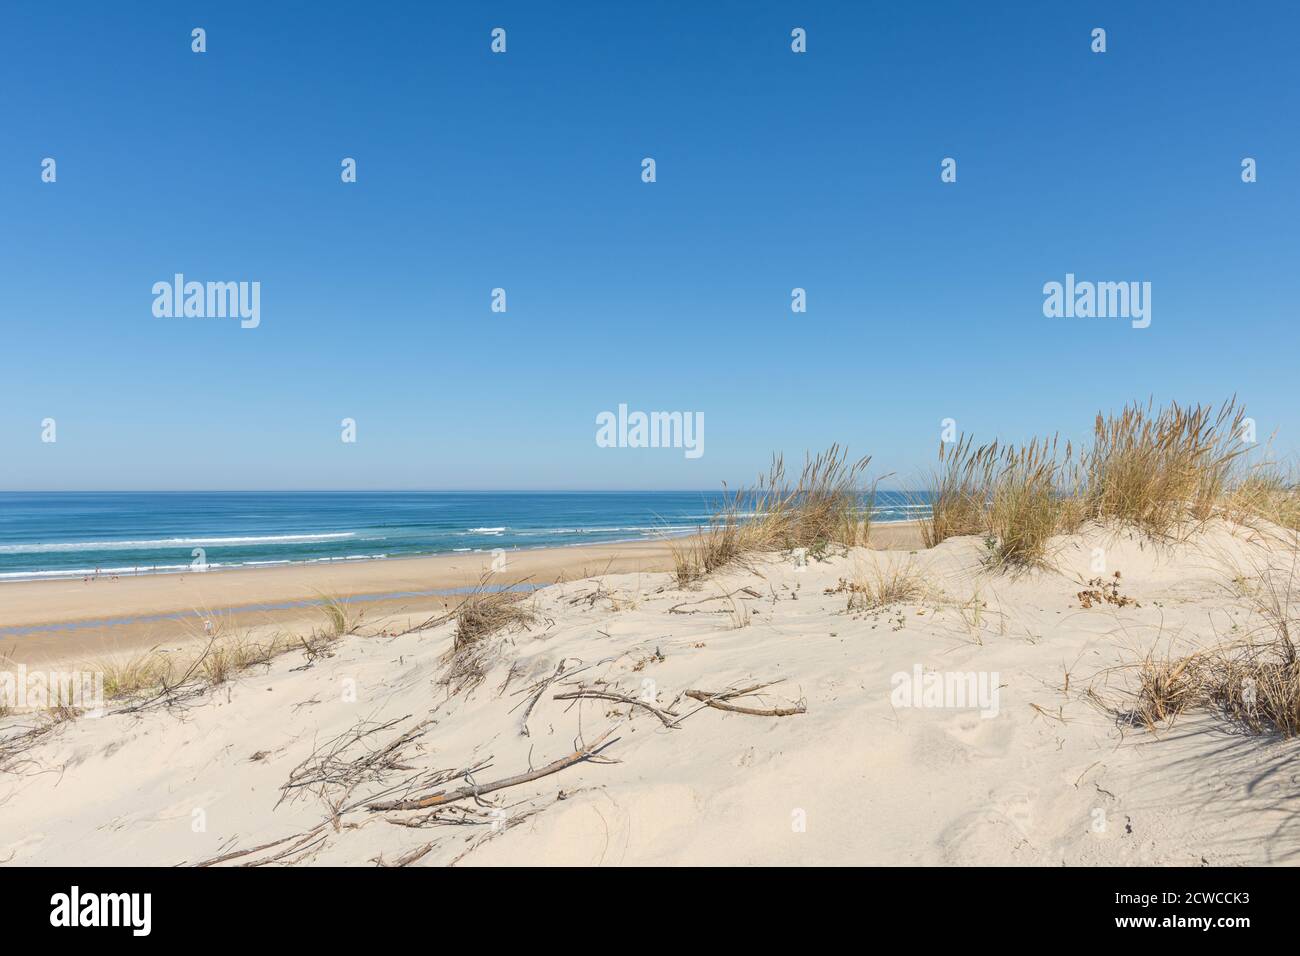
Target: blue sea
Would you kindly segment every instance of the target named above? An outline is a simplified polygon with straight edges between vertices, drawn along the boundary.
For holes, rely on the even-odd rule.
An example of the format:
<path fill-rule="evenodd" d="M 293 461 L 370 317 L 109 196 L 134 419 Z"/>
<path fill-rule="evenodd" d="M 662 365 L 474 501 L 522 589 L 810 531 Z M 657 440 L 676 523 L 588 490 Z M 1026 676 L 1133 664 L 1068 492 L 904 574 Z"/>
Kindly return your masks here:
<path fill-rule="evenodd" d="M 687 534 L 703 526 L 724 501 L 721 492 L 126 492 L 0 492 L 0 581 L 95 575 L 130 575 L 187 571 L 200 559 L 210 568 L 262 567 L 301 562 L 328 562 L 651 539 Z M 924 513 L 926 507 L 898 492 L 878 492 L 875 499 L 875 521 L 903 520 Z"/>

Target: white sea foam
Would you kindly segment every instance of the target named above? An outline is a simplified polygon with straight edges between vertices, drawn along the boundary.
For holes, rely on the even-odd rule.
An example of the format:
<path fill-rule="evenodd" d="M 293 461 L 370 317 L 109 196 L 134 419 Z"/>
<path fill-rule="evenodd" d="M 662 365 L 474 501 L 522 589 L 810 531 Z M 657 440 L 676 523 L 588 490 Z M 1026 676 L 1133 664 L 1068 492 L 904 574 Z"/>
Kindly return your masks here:
<path fill-rule="evenodd" d="M 139 550 L 167 548 L 215 547 L 229 545 L 270 544 L 314 542 L 344 539 L 355 537 L 355 532 L 255 536 L 205 537 L 180 537 L 160 539 L 70 542 L 32 543 L 0 545 L 0 554 L 22 554 L 90 551 Z"/>
<path fill-rule="evenodd" d="M 17 580 L 30 579 L 86 577 L 130 576 L 140 574 L 186 571 L 192 570 L 191 564 L 179 564 L 175 565 L 153 565 L 133 567 L 105 568 L 89 568 L 8 572 L 0 573 L 0 580 Z M 221 565 L 209 563 L 208 568 L 220 567 Z"/>

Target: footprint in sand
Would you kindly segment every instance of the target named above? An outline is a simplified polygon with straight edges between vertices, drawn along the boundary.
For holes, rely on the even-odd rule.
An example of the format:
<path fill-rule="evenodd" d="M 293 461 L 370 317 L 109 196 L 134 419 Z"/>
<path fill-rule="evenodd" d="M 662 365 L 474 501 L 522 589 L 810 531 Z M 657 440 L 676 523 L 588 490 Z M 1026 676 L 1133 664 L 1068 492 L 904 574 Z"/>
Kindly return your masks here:
<path fill-rule="evenodd" d="M 30 834 L 18 841 L 0 849 L 0 863 L 19 863 L 36 855 L 45 841 L 46 833 L 38 832 Z"/>
<path fill-rule="evenodd" d="M 1025 862 L 1026 855 L 1036 855 L 1034 836 L 1038 795 L 1036 789 L 1008 788 L 990 793 L 988 805 L 984 809 L 970 812 L 959 817 L 940 834 L 939 843 L 946 862 L 957 865 Z"/>
<path fill-rule="evenodd" d="M 1001 757 L 1007 755 L 1010 750 L 1016 734 L 1016 728 L 1012 722 L 1003 720 L 985 719 L 976 711 L 955 713 L 944 729 L 952 739 L 965 745 L 975 755 L 981 757 Z"/>

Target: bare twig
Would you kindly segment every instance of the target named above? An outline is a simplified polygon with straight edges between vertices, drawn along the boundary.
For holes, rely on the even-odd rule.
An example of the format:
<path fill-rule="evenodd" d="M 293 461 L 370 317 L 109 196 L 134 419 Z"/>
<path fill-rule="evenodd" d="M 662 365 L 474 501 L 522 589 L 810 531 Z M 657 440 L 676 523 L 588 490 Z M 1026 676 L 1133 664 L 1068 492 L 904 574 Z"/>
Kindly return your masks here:
<path fill-rule="evenodd" d="M 773 716 L 777 717 L 790 716 L 806 713 L 806 704 L 801 700 L 792 707 L 780 708 L 753 708 L 727 703 L 731 699 L 750 695 L 771 684 L 762 684 L 738 690 L 715 692 L 696 690 L 686 690 L 686 696 L 701 702 L 706 706 L 725 711 L 756 716 Z"/>
<path fill-rule="evenodd" d="M 760 593 L 749 587 L 743 587 L 726 594 L 717 595 L 680 603 L 669 608 L 667 613 L 684 614 L 701 613 L 697 611 L 681 611 L 679 608 L 726 599 L 741 593 L 754 598 L 762 597 Z"/>
<path fill-rule="evenodd" d="M 528 727 L 528 718 L 540 698 L 548 687 L 564 673 L 565 659 L 561 658 L 553 674 L 548 678 L 538 683 L 534 692 L 528 699 L 521 721 L 520 736 L 531 736 Z"/>
<path fill-rule="evenodd" d="M 642 700 L 629 696 L 612 692 L 585 688 L 581 688 L 577 691 L 555 695 L 553 699 L 560 700 L 583 699 L 600 699 L 623 703 L 644 708 L 654 714 L 667 727 L 676 729 L 675 720 L 679 715 L 671 710 L 659 708 Z"/>
<path fill-rule="evenodd" d="M 489 783 L 464 787 L 449 792 L 441 791 L 417 799 L 368 804 L 367 809 L 376 811 L 425 809 L 469 798 L 473 798 L 502 789 L 530 782 L 589 759 L 596 755 L 603 746 L 609 746 L 604 741 L 620 726 L 615 723 L 591 744 L 577 748 L 572 753 L 541 768 Z"/>

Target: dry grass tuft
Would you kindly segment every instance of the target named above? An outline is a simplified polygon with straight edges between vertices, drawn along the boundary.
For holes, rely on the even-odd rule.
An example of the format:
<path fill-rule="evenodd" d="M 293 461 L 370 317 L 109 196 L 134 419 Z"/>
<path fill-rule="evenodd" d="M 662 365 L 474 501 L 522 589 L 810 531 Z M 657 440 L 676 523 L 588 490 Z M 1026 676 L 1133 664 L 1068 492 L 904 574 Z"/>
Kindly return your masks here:
<path fill-rule="evenodd" d="M 730 629 L 739 630 L 752 624 L 753 612 L 743 600 L 737 601 L 734 596 L 729 594 L 724 596 L 728 603 L 727 613 Z"/>
<path fill-rule="evenodd" d="M 782 456 L 775 456 L 768 473 L 760 477 L 755 487 L 732 494 L 718 515 L 698 535 L 673 548 L 677 584 L 686 586 L 718 570 L 741 561 L 750 553 L 804 548 L 819 553 L 833 544 L 852 546 L 866 540 L 870 530 L 871 494 L 866 492 L 865 504 L 862 478 L 871 458 L 849 459 L 846 451 L 834 444 L 828 451 L 807 459 L 796 482 L 788 482 Z"/>
<path fill-rule="evenodd" d="M 1066 514 L 1059 488 L 1061 477 L 1068 472 L 1073 454 L 1067 442 L 1062 460 L 1058 461 L 1058 439 L 1033 439 L 1025 446 L 1001 446 L 996 442 L 976 447 L 968 436 L 963 436 L 950 447 L 940 444 L 940 467 L 935 474 L 930 516 L 920 522 L 923 541 L 928 548 L 954 536 L 983 535 L 989 547 L 991 562 L 997 566 L 1030 566 L 1044 561 L 1047 542 L 1057 530 Z"/>
<path fill-rule="evenodd" d="M 1067 466 L 1071 456 L 1069 445 L 1065 448 L 1063 465 L 1057 462 L 1057 441 L 1054 437 L 1050 442 L 1035 439 L 1022 448 L 1008 448 L 1002 455 L 989 498 L 988 526 L 991 557 L 995 565 L 1026 567 L 1042 563 L 1046 556 L 1047 543 L 1057 529 L 1060 511 L 1060 498 L 1057 492 L 1057 479 L 1061 469 Z"/>
<path fill-rule="evenodd" d="M 1227 509 L 1231 517 L 1239 523 L 1247 523 L 1253 518 L 1261 518 L 1275 525 L 1294 531 L 1300 531 L 1300 483 L 1293 470 L 1285 470 L 1271 461 L 1250 470 L 1228 497 Z"/>
<path fill-rule="evenodd" d="M 322 594 L 320 597 L 322 602 L 319 609 L 324 618 L 325 628 L 318 634 L 324 639 L 332 641 L 354 633 L 361 627 L 362 613 L 354 611 L 346 602 L 337 597 Z"/>
<path fill-rule="evenodd" d="M 971 437 L 963 435 L 951 447 L 941 442 L 939 449 L 939 466 L 932 479 L 933 490 L 930 516 L 921 522 L 924 547 L 931 548 L 951 537 L 982 534 L 988 529 L 987 515 L 998 458 L 997 442 L 975 448 Z"/>
<path fill-rule="evenodd" d="M 1240 477 L 1241 458 L 1248 449 L 1243 440 L 1244 410 L 1233 398 L 1219 406 L 1129 405 L 1117 415 L 1096 417 L 1092 446 L 1076 457 L 1069 443 L 1059 446 L 1057 438 L 1032 440 L 1024 446 L 1000 448 L 997 442 L 977 447 L 964 435 L 954 445 L 940 445 L 938 469 L 934 475 L 930 516 L 922 522 L 923 541 L 928 548 L 957 535 L 984 535 L 996 566 L 1028 566 L 1044 562 L 1047 543 L 1053 535 L 1077 531 L 1088 520 L 1131 526 L 1152 537 L 1183 538 L 1215 514 L 1260 516 L 1291 529 L 1300 524 L 1300 493 L 1294 480 L 1273 469 Z"/>
<path fill-rule="evenodd" d="M 1139 680 L 1134 707 L 1124 715 L 1153 731 L 1190 709 L 1213 711 L 1247 733 L 1300 737 L 1300 664 L 1294 639 L 1299 621 L 1296 610 L 1295 589 L 1300 563 L 1300 544 L 1293 544 L 1288 567 L 1268 562 L 1254 564 L 1249 573 L 1230 567 L 1233 589 L 1249 600 L 1262 623 L 1239 640 L 1183 657 L 1148 655 L 1139 668 Z"/>
<path fill-rule="evenodd" d="M 127 657 L 111 657 L 83 667 L 103 673 L 105 699 L 127 700 L 228 683 L 252 667 L 269 664 L 280 655 L 293 650 L 303 650 L 309 663 L 329 654 L 328 648 L 343 637 L 356 632 L 360 626 L 360 615 L 352 613 L 344 602 L 337 598 L 322 596 L 323 627 L 314 629 L 308 638 L 286 633 L 276 633 L 265 639 L 255 639 L 250 630 L 240 634 L 226 633 L 230 626 L 228 619 L 205 612 L 198 615 L 203 625 L 186 624 L 197 650 L 192 653 L 169 653 L 156 647 Z"/>
<path fill-rule="evenodd" d="M 214 642 L 201 657 L 201 664 L 198 673 L 205 682 L 211 686 L 223 684 L 254 666 L 269 664 L 272 659 L 290 648 L 291 644 L 278 635 L 265 643 L 254 641 L 247 634 L 239 637 L 231 637 Z"/>
<path fill-rule="evenodd" d="M 1248 733 L 1286 737 L 1300 736 L 1300 667 L 1289 645 L 1280 640 L 1260 643 L 1240 642 L 1177 658 L 1158 658 L 1151 654 L 1140 664 L 1138 686 L 1132 708 L 1115 713 L 1154 732 L 1191 710 L 1214 712 Z"/>
<path fill-rule="evenodd" d="M 827 594 L 848 593 L 846 612 L 872 610 L 895 604 L 918 600 L 924 596 L 925 589 L 922 577 L 912 560 L 900 561 L 879 560 L 873 557 L 869 567 L 860 563 L 856 566 L 853 580 L 841 579 L 836 587 L 827 589 Z"/>
<path fill-rule="evenodd" d="M 537 614 L 531 605 L 525 602 L 525 595 L 514 589 L 519 584 L 503 587 L 489 587 L 486 573 L 471 593 L 466 596 L 453 614 L 456 626 L 453 650 L 458 652 L 470 647 L 501 631 L 527 629 L 537 620 Z"/>
<path fill-rule="evenodd" d="M 1180 658 L 1158 657 L 1153 650 L 1140 662 L 1138 674 L 1138 688 L 1134 705 L 1124 716 L 1132 722 L 1139 723 L 1152 732 L 1172 722 L 1187 710 L 1205 704 L 1204 683 L 1200 660 L 1196 655 Z"/>
<path fill-rule="evenodd" d="M 1162 409 L 1132 404 L 1117 416 L 1097 417 L 1092 448 L 1085 460 L 1085 511 L 1089 517 L 1128 524 L 1154 536 L 1172 536 L 1183 532 L 1190 523 L 1205 522 L 1225 495 L 1235 460 L 1246 450 L 1240 439 L 1245 413 L 1233 398 L 1223 403 L 1216 412 L 1212 406 L 1183 407 L 1175 403 Z"/>
<path fill-rule="evenodd" d="M 129 698 L 152 692 L 171 682 L 174 671 L 174 663 L 171 656 L 154 648 L 148 651 L 125 657 L 114 657 L 95 664 L 92 668 L 103 673 L 105 699 Z"/>
<path fill-rule="evenodd" d="M 1205 693 L 1208 703 L 1251 733 L 1277 735 L 1289 738 L 1300 735 L 1300 668 L 1291 645 L 1280 640 L 1261 645 L 1243 644 L 1218 653 L 1213 659 L 1213 666 L 1207 675 Z"/>

